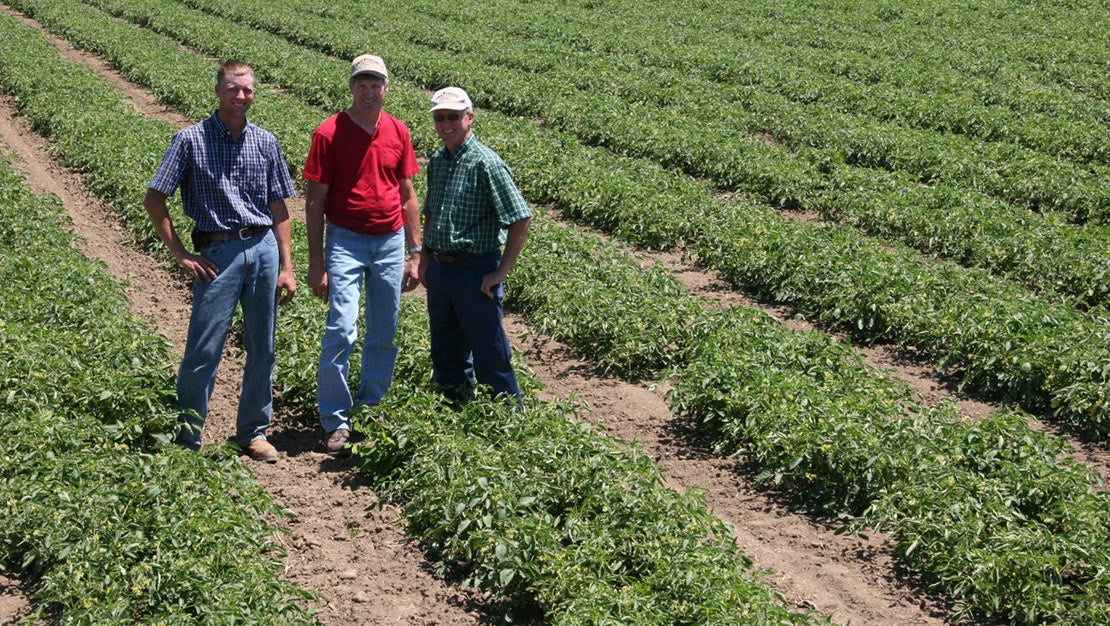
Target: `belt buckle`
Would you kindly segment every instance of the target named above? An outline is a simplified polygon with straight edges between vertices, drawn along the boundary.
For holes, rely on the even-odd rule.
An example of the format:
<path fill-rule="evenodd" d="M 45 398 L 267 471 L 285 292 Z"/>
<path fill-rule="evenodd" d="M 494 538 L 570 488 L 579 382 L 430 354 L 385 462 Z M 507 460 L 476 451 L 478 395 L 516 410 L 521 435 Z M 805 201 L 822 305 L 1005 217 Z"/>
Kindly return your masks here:
<path fill-rule="evenodd" d="M 241 228 L 237 231 L 237 235 L 240 240 L 245 240 L 251 236 L 247 231 L 254 229 L 254 226 L 249 226 Z"/>

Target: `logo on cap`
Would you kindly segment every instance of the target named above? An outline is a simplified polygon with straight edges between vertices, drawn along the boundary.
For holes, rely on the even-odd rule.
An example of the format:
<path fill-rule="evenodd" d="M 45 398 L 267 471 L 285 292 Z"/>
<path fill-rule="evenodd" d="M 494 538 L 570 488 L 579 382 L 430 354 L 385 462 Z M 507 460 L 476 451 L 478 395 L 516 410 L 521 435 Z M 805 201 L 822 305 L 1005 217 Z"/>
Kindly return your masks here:
<path fill-rule="evenodd" d="M 388 73 L 384 62 L 380 57 L 368 54 L 364 54 L 354 59 L 351 66 L 350 77 L 352 79 L 359 75 L 371 75 L 376 76 L 384 80 L 388 80 Z"/>
<path fill-rule="evenodd" d="M 431 99 L 432 105 L 430 111 L 443 110 L 456 110 L 460 111 L 473 108 L 471 101 L 467 93 L 463 89 L 456 87 L 447 87 L 435 92 Z"/>

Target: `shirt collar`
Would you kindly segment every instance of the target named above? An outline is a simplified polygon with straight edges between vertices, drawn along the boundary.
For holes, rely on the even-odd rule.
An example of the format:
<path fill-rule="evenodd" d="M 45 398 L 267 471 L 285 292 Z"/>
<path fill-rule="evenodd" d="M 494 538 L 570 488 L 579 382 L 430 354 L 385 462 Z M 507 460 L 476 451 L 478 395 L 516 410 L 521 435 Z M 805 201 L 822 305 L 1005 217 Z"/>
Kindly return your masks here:
<path fill-rule="evenodd" d="M 477 142 L 475 135 L 472 131 L 471 133 L 459 146 L 454 152 L 449 151 L 444 145 L 443 152 L 446 157 L 451 160 L 458 160 L 464 155 L 473 144 Z"/>
<path fill-rule="evenodd" d="M 229 128 L 220 120 L 216 110 L 211 115 L 210 119 L 218 136 L 233 141 L 234 139 Z M 241 138 L 245 137 L 250 132 L 253 125 L 248 119 L 244 128 Z"/>

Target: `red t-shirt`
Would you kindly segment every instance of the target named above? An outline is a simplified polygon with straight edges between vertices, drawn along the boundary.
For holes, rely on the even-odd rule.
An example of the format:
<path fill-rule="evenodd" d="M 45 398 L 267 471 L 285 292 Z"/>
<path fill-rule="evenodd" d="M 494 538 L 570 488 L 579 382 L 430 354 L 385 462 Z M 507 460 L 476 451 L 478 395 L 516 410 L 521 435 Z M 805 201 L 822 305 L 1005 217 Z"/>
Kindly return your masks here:
<path fill-rule="evenodd" d="M 330 185 L 325 202 L 325 216 L 334 224 L 363 234 L 380 235 L 394 232 L 403 226 L 399 181 L 413 177 L 419 170 L 409 131 L 405 124 L 383 111 L 372 136 L 352 120 L 346 112 L 340 112 L 327 119 L 315 130 L 302 176 L 306 180 Z"/>

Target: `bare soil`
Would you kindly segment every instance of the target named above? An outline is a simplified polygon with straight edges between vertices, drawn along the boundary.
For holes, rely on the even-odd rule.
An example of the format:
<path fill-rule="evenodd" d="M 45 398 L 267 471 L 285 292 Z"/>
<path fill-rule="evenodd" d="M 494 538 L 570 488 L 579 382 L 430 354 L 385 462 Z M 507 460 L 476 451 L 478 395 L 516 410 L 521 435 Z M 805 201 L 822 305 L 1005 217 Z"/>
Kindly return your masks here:
<path fill-rule="evenodd" d="M 526 332 L 524 320 L 510 316 L 505 325 L 544 387 L 544 397 L 578 396 L 591 408 L 583 418 L 603 424 L 610 435 L 638 443 L 658 461 L 673 489 L 700 489 L 718 516 L 733 526 L 738 544 L 792 605 L 831 615 L 836 622 L 884 626 L 947 624 L 948 608 L 898 575 L 882 537 L 836 536 L 832 523 L 792 509 L 777 496 L 755 487 L 740 461 L 716 457 L 690 441 L 688 428 L 671 417 L 664 395 L 665 384 L 632 384 L 599 376 L 591 365 L 576 358 L 562 345 Z M 352 461 L 333 459 L 320 451 L 319 432 L 278 414 L 269 436 L 282 455 L 275 466 L 247 461 L 259 482 L 278 504 L 297 513 L 282 541 L 289 552 L 283 576 L 328 598 L 318 608 L 320 622 L 327 625 L 398 624 L 442 625 L 490 623 L 480 598 L 432 576 L 419 548 L 404 533 L 402 510 L 390 504 L 378 509 L 374 493 L 360 479 Z M 26 183 L 36 192 L 58 194 L 71 217 L 84 255 L 103 261 L 111 274 L 126 281 L 134 315 L 148 319 L 181 353 L 184 343 L 190 306 L 190 293 L 165 264 L 131 244 L 115 216 L 90 192 L 81 177 L 62 168 L 46 154 L 48 142 L 31 131 L 8 98 L 0 98 L 0 149 L 27 172 Z M 907 381 L 928 402 L 954 395 L 968 416 L 985 416 L 997 407 L 959 394 L 950 382 L 939 379 L 931 369 L 890 348 L 863 349 L 867 362 Z M 242 360 L 230 349 L 225 353 L 204 436 L 207 443 L 232 436 Z M 156 102 L 149 92 L 126 81 L 99 60 L 55 39 L 61 53 L 95 69 L 130 98 L 137 110 L 180 126 L 190 122 Z M 717 298 L 723 306 L 756 306 L 712 274 L 700 271 L 674 254 L 651 257 L 673 267 L 691 292 Z M 19 581 L 0 577 L 0 624 L 15 624 L 31 610 L 29 600 Z M 1098 446 L 1085 446 L 1077 456 L 1108 477 L 1109 456 Z M 786 310 L 771 310 L 794 327 L 809 328 Z M 296 199 L 290 205 L 295 218 L 303 217 L 303 205 Z M 303 286 L 299 297 L 312 297 Z"/>

